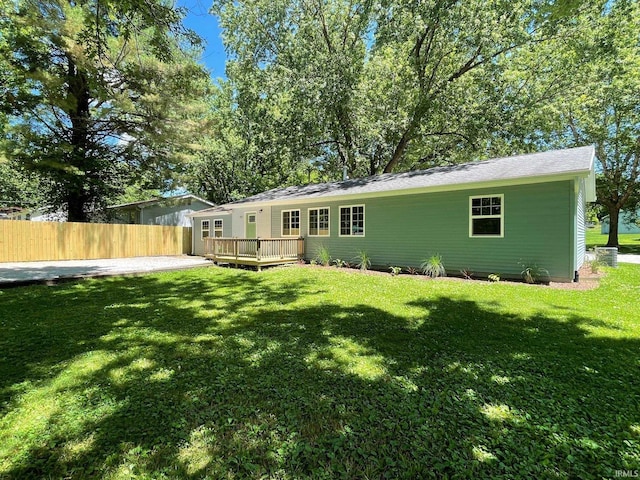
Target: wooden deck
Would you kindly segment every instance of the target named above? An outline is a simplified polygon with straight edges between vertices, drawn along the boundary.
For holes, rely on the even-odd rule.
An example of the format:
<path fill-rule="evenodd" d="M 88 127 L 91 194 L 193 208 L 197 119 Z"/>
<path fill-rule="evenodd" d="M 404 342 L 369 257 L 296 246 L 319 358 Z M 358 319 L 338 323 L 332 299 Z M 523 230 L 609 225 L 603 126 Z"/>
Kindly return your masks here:
<path fill-rule="evenodd" d="M 263 266 L 296 263 L 304 257 L 304 238 L 261 238 L 255 239 L 233 238 L 219 238 L 209 237 L 204 239 L 204 255 L 219 264 L 227 263 L 228 264 L 257 266 L 258 270 Z"/>

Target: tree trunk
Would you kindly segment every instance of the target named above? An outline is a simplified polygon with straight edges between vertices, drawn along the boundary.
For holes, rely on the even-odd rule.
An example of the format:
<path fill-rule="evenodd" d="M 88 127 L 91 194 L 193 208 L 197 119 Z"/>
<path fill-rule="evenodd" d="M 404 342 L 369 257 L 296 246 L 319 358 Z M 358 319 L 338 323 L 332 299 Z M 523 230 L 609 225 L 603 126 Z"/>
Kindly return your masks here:
<path fill-rule="evenodd" d="M 393 153 L 392 157 L 386 165 L 384 169 L 383 173 L 392 173 L 394 168 L 400 161 L 406 150 L 413 135 L 413 128 L 411 125 L 404 133 L 397 145 Z"/>
<path fill-rule="evenodd" d="M 69 191 L 66 197 L 67 213 L 67 221 L 72 222 L 87 222 L 89 221 L 86 209 L 87 200 L 86 195 L 83 194 L 81 190 L 75 189 Z"/>
<path fill-rule="evenodd" d="M 615 205 L 608 205 L 609 221 L 609 231 L 608 238 L 607 247 L 619 247 L 618 232 L 618 228 L 620 209 Z"/>
<path fill-rule="evenodd" d="M 77 222 L 88 222 L 88 215 L 86 205 L 89 199 L 85 189 L 85 182 L 90 181 L 89 174 L 89 160 L 88 155 L 89 143 L 90 97 L 86 75 L 75 63 L 71 55 L 67 55 L 68 68 L 67 75 L 67 92 L 71 107 L 68 113 L 71 123 L 71 151 L 68 158 L 69 163 L 80 171 L 82 175 L 75 173 L 73 178 L 66 183 L 67 190 L 66 194 L 68 221 Z"/>
<path fill-rule="evenodd" d="M 385 167 L 383 173 L 392 173 L 395 167 L 399 164 L 405 153 L 410 143 L 414 138 L 416 134 L 416 131 L 430 104 L 430 99 L 427 100 L 420 103 L 414 110 L 411 122 L 407 127 L 395 148 L 391 158 Z"/>

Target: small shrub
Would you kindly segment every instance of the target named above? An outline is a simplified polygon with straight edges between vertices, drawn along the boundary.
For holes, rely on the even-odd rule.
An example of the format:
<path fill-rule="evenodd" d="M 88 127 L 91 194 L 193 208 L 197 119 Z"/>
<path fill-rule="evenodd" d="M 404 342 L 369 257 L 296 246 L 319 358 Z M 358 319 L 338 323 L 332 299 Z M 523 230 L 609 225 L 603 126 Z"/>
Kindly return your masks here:
<path fill-rule="evenodd" d="M 535 264 L 529 264 L 521 261 L 520 265 L 522 268 L 521 275 L 523 279 L 526 283 L 534 284 L 540 282 L 549 277 L 549 272 L 545 269 Z"/>
<path fill-rule="evenodd" d="M 333 262 L 336 267 L 338 268 L 342 268 L 347 266 L 348 265 L 347 262 L 344 261 L 340 259 L 335 259 Z"/>
<path fill-rule="evenodd" d="M 446 276 L 446 272 L 445 268 L 443 264 L 441 255 L 435 254 L 430 257 L 422 262 L 421 266 L 422 273 L 432 278 L 434 278 L 442 276 Z"/>
<path fill-rule="evenodd" d="M 314 266 L 318 264 L 318 263 L 315 259 L 311 259 L 309 263 Z"/>
<path fill-rule="evenodd" d="M 460 273 L 464 279 L 471 280 L 473 280 L 473 272 L 468 269 L 462 269 L 461 268 Z"/>
<path fill-rule="evenodd" d="M 331 262 L 331 256 L 329 251 L 327 247 L 320 245 L 316 250 L 315 258 L 318 263 L 323 266 L 329 266 Z"/>
<path fill-rule="evenodd" d="M 407 267 L 406 270 L 407 273 L 411 275 L 416 275 L 420 272 L 419 271 L 417 268 L 413 267 Z"/>
<path fill-rule="evenodd" d="M 594 256 L 591 261 L 587 262 L 590 268 L 591 273 L 596 274 L 600 273 L 601 268 L 607 266 L 607 262 L 603 261 L 603 252 L 598 250 L 592 249 L 591 251 Z"/>
<path fill-rule="evenodd" d="M 501 278 L 499 274 L 491 274 L 489 275 L 488 276 L 488 280 L 491 282 L 500 282 Z"/>
<path fill-rule="evenodd" d="M 588 262 L 587 263 L 589 267 L 592 274 L 596 274 L 600 273 L 600 270 L 605 264 L 597 259 L 595 259 Z"/>
<path fill-rule="evenodd" d="M 366 251 L 362 250 L 357 254 L 356 259 L 357 262 L 356 265 L 360 270 L 365 271 L 369 269 L 371 265 L 371 258 Z"/>
<path fill-rule="evenodd" d="M 396 266 L 390 266 L 389 269 L 392 276 L 396 276 L 400 274 L 402 270 L 402 267 Z"/>

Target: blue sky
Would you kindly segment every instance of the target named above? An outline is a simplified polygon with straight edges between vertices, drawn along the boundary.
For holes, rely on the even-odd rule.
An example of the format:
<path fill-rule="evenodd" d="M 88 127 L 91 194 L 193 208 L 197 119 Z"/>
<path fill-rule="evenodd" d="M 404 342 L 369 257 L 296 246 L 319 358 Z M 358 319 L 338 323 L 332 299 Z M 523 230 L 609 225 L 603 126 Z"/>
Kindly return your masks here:
<path fill-rule="evenodd" d="M 186 27 L 193 30 L 197 33 L 206 41 L 205 50 L 202 55 L 202 61 L 209 70 L 213 78 L 225 78 L 225 60 L 226 56 L 220 35 L 221 33 L 216 17 L 208 12 L 211 6 L 211 0 L 177 0 L 177 6 L 189 9 L 183 23 Z"/>

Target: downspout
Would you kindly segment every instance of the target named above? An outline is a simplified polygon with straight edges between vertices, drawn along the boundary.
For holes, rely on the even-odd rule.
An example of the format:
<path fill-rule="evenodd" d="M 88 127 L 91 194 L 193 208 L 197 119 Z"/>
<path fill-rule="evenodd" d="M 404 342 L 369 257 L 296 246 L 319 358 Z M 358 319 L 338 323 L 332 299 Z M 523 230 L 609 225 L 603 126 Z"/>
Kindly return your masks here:
<path fill-rule="evenodd" d="M 574 282 L 578 282 L 579 278 L 577 267 L 578 245 L 578 201 L 580 185 L 580 180 L 577 176 L 573 181 L 573 187 L 571 203 L 572 217 L 573 217 L 572 228 L 571 266 L 570 273 Z"/>

